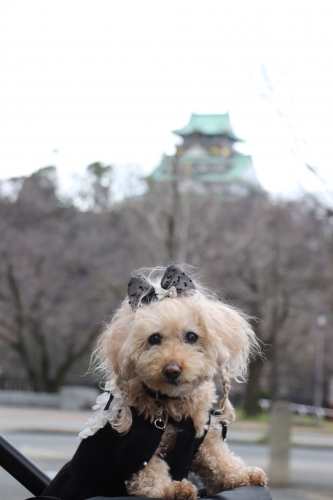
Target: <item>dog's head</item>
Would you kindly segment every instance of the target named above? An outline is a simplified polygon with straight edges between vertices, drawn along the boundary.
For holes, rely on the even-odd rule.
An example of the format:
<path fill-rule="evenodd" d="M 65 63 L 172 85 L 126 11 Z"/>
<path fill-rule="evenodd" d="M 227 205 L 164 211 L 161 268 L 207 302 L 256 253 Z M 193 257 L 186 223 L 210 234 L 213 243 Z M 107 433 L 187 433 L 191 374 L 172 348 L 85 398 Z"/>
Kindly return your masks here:
<path fill-rule="evenodd" d="M 246 369 L 248 357 L 252 347 L 256 344 L 254 333 L 242 314 L 230 307 L 206 296 L 196 288 L 189 293 L 172 298 L 168 297 L 162 300 L 153 301 L 135 308 L 131 307 L 127 298 L 117 312 L 100 341 L 110 370 L 123 380 L 128 380 L 136 377 L 151 390 L 173 397 L 183 397 L 189 395 L 204 381 L 210 380 L 227 365 L 230 376 L 242 376 Z"/>

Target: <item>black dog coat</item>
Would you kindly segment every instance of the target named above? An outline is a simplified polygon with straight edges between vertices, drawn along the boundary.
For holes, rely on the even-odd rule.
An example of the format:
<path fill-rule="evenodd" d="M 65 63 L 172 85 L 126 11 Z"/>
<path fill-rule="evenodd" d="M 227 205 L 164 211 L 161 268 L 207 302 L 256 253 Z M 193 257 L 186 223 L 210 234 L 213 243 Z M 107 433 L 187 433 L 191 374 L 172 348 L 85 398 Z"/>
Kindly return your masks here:
<path fill-rule="evenodd" d="M 58 497 L 62 500 L 81 500 L 99 495 L 109 497 L 128 496 L 125 485 L 125 481 L 130 479 L 133 474 L 137 473 L 146 466 L 159 446 L 162 436 L 163 430 L 156 427 L 141 415 L 140 416 L 135 408 L 131 408 L 133 416 L 133 423 L 127 434 L 120 434 L 108 423 L 94 435 L 83 440 L 79 446 L 71 461 L 64 466 L 46 489 L 44 495 Z M 184 418 L 178 422 L 169 417 L 169 423 L 177 428 L 177 442 L 175 447 L 165 459 L 170 469 L 169 473 L 173 480 L 180 481 L 188 476 L 191 463 L 204 439 L 207 432 L 200 438 L 196 438 L 192 418 Z"/>

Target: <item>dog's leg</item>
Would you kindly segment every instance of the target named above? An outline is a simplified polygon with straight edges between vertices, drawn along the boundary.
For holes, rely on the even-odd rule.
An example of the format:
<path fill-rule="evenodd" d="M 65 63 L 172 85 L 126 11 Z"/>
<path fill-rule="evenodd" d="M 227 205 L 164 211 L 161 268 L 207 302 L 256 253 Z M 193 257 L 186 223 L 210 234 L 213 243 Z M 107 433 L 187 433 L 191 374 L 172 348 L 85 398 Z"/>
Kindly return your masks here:
<path fill-rule="evenodd" d="M 165 498 L 172 498 L 176 500 L 195 500 L 197 497 L 198 490 L 193 484 L 185 479 L 181 481 L 173 481 L 169 475 L 168 471 L 169 469 L 167 463 L 162 459 L 156 455 L 154 455 L 146 467 L 138 473 L 134 475 L 131 480 L 126 482 L 127 491 L 129 495 L 146 497 Z"/>
<path fill-rule="evenodd" d="M 222 441 L 221 434 L 221 425 L 212 417 L 211 426 L 192 464 L 191 469 L 199 475 L 205 484 L 210 493 L 217 493 L 224 489 L 231 489 L 237 487 L 253 484 L 262 486 L 266 484 L 267 478 L 264 472 L 259 467 L 247 467 L 241 459 L 233 455 L 226 444 Z"/>

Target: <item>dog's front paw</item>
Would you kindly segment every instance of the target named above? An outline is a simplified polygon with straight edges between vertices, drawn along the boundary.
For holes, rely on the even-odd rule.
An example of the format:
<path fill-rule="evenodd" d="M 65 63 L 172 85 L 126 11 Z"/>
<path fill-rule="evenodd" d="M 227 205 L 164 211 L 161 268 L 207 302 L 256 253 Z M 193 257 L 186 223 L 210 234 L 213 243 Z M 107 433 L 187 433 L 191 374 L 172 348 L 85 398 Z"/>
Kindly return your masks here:
<path fill-rule="evenodd" d="M 267 477 L 263 470 L 257 467 L 249 467 L 248 470 L 249 484 L 263 486 L 267 484 Z"/>
<path fill-rule="evenodd" d="M 175 500 L 196 500 L 198 496 L 198 491 L 194 484 L 190 482 L 185 479 L 179 482 L 177 481 L 173 481 L 170 486 L 170 494 L 169 496 Z"/>
<path fill-rule="evenodd" d="M 252 485 L 264 486 L 267 482 L 267 477 L 263 470 L 257 467 L 246 467 L 239 470 L 238 473 L 235 471 L 223 480 L 223 488 L 227 490 L 231 489 L 245 486 Z"/>

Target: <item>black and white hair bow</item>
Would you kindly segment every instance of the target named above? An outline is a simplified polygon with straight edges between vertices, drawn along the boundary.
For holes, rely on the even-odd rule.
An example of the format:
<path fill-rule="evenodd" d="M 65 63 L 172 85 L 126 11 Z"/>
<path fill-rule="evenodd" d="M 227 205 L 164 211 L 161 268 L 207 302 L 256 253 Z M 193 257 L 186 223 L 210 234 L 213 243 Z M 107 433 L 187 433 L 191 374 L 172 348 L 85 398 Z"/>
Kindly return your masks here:
<path fill-rule="evenodd" d="M 128 284 L 128 291 L 129 303 L 134 310 L 138 308 L 140 304 L 148 304 L 153 301 L 162 300 L 167 297 L 175 298 L 180 295 L 183 295 L 191 290 L 195 290 L 196 288 L 193 282 L 185 272 L 176 266 L 170 266 L 166 269 L 161 282 L 161 286 L 154 286 L 149 283 L 146 278 L 140 275 L 136 277 L 131 278 Z"/>

